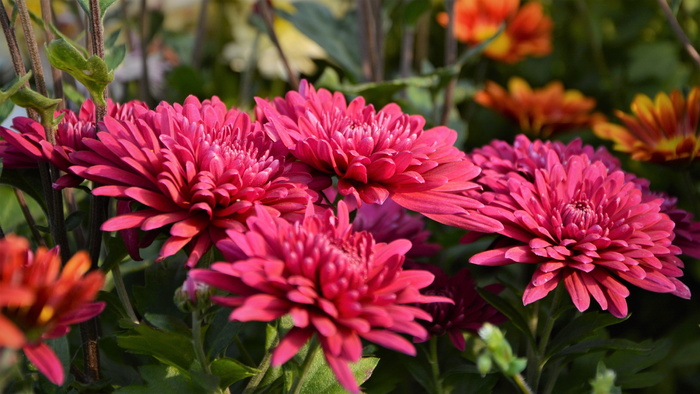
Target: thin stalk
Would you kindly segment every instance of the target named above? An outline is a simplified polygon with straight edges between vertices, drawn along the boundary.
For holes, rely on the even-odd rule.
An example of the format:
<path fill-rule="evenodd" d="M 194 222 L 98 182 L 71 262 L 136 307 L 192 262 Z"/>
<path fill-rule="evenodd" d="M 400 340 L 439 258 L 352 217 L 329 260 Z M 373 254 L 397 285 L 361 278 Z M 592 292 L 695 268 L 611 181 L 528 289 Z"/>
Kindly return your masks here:
<path fill-rule="evenodd" d="M 457 55 L 457 42 L 454 33 L 454 21 L 455 17 L 454 10 L 454 0 L 445 0 L 445 5 L 448 18 L 448 22 L 445 39 L 445 67 L 450 67 L 455 63 Z M 439 123 L 446 126 L 453 101 L 454 90 L 457 82 L 457 76 L 455 76 L 450 79 L 445 88 L 444 96 L 443 109 L 442 115 Z"/>
<path fill-rule="evenodd" d="M 537 366 L 533 377 L 529 377 L 529 381 L 533 388 L 537 390 L 543 369 L 545 365 L 545 355 L 547 350 L 547 346 L 557 317 L 555 312 L 558 310 L 562 300 L 564 291 L 563 286 L 557 286 L 554 292 L 550 306 L 548 310 L 548 315 L 544 322 L 542 330 L 539 336 L 539 343 L 536 356 L 536 364 Z"/>
<path fill-rule="evenodd" d="M 265 376 L 271 365 L 272 351 L 279 343 L 279 334 L 278 331 L 276 337 L 272 341 L 269 352 L 268 350 L 260 363 L 257 368 L 260 372 L 252 377 L 248 383 L 243 391 L 243 394 L 252 394 L 256 391 L 258 386 Z"/>
<path fill-rule="evenodd" d="M 36 225 L 36 223 L 31 213 L 27 204 L 26 199 L 23 192 L 19 189 L 13 188 L 16 198 L 19 204 L 24 217 L 31 231 L 34 238 L 38 245 L 45 246 L 44 240 Z"/>
<path fill-rule="evenodd" d="M 314 337 L 311 341 L 308 352 L 302 365 L 302 369 L 299 376 L 294 385 L 290 391 L 293 394 L 299 394 L 303 386 L 304 381 L 308 378 L 308 372 L 318 351 L 320 348 L 320 343 Z"/>
<path fill-rule="evenodd" d="M 192 312 L 192 331 L 193 345 L 196 356 L 204 372 L 211 375 L 211 370 L 209 362 L 205 354 L 203 346 L 202 338 L 201 323 L 202 325 L 200 311 L 196 309 Z"/>
<path fill-rule="evenodd" d="M 146 18 L 151 14 L 147 12 L 146 4 L 146 0 L 141 0 L 140 5 L 139 42 L 141 54 L 141 82 L 139 86 L 140 90 L 140 99 L 150 105 L 152 104 L 152 98 L 150 90 L 149 76 L 147 60 L 147 41 L 146 43 L 148 29 L 148 25 Z"/>
<path fill-rule="evenodd" d="M 51 43 L 55 38 L 53 32 L 50 27 L 53 23 L 53 14 L 50 2 L 49 0 L 41 0 L 40 7 L 41 5 L 42 18 L 44 22 L 44 33 L 46 38 L 46 42 Z M 54 67 L 50 67 L 52 76 L 53 87 L 54 93 L 54 97 L 62 100 L 58 105 L 57 109 L 60 110 L 65 107 L 62 80 L 62 71 Z"/>
<path fill-rule="evenodd" d="M 681 42 L 683 46 L 690 56 L 695 63 L 700 67 L 700 55 L 693 45 L 676 18 L 666 0 L 657 0 L 660 6 L 672 29 Z"/>
<path fill-rule="evenodd" d="M 111 271 L 112 273 L 113 280 L 117 294 L 128 316 L 132 322 L 136 324 L 140 324 L 138 317 L 137 317 L 130 301 L 129 297 L 120 269 L 119 264 L 114 264 L 114 265 Z"/>
<path fill-rule="evenodd" d="M 429 341 L 429 345 L 428 362 L 430 365 L 433 378 L 433 382 L 435 386 L 435 394 L 441 394 L 444 392 L 440 375 L 439 363 L 437 347 L 438 343 L 438 336 L 433 336 Z"/>
<path fill-rule="evenodd" d="M 522 393 L 527 394 L 534 394 L 533 390 L 529 387 L 527 383 L 524 379 L 520 373 L 519 373 L 513 376 L 513 378 L 516 385 L 521 391 Z"/>
<path fill-rule="evenodd" d="M 299 84 L 298 77 L 291 67 L 291 66 L 281 46 L 274 28 L 274 12 L 267 0 L 259 0 L 258 4 L 262 18 L 268 31 L 269 36 L 275 47 L 286 71 L 288 76 L 288 80 L 293 90 L 298 90 Z"/>
<path fill-rule="evenodd" d="M 192 66 L 195 70 L 199 70 L 201 64 L 202 56 L 202 49 L 204 41 L 206 31 L 207 15 L 207 11 L 209 3 L 209 0 L 202 0 L 200 10 L 193 49 L 192 54 Z"/>
<path fill-rule="evenodd" d="M 0 2 L 0 21 L 6 40 L 11 57 L 12 63 L 16 74 L 20 77 L 24 76 L 26 73 L 17 41 L 16 36 L 13 30 L 7 13 L 2 2 Z M 29 86 L 28 83 L 24 86 Z"/>

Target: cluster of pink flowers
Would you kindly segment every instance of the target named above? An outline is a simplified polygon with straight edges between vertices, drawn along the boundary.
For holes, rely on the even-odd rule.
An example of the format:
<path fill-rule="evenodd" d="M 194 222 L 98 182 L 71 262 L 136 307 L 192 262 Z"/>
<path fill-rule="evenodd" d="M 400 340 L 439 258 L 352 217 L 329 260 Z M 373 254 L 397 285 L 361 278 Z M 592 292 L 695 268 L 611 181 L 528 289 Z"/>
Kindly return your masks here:
<path fill-rule="evenodd" d="M 232 309 L 230 319 L 241 321 L 270 321 L 289 314 L 294 325 L 273 352 L 272 365 L 280 365 L 291 358 L 315 335 L 332 370 L 346 390 L 360 391 L 348 365 L 362 357 L 362 339 L 408 354 L 416 354 L 413 345 L 399 333 L 421 342 L 433 335 L 447 334 L 458 349 L 465 349 L 464 331 L 475 332 L 484 322 L 499 323 L 506 319 L 480 297 L 466 268 L 450 278 L 437 267 L 416 262 L 436 254 L 440 246 L 429 243 L 430 234 L 419 215 L 470 231 L 468 239 L 495 232 L 500 238 L 493 249 L 471 256 L 471 263 L 482 265 L 534 264 L 534 273 L 522 296 L 525 304 L 542 299 L 562 281 L 578 310 L 588 310 L 591 297 L 618 318 L 627 315 L 625 282 L 656 292 L 668 292 L 688 299 L 690 291 L 678 278 L 683 275 L 679 253 L 699 257 L 700 226 L 668 196 L 652 193 L 647 182 L 621 170 L 619 162 L 604 149 L 596 150 L 577 141 L 569 143 L 531 141 L 520 135 L 512 145 L 499 140 L 468 155 L 453 146 L 458 132 L 443 126 L 426 129 L 423 117 L 403 113 L 395 103 L 378 110 L 359 97 L 348 103 L 342 94 L 314 88 L 305 81 L 300 88 L 272 101 L 257 99 L 256 120 L 236 109 L 230 109 L 216 97 L 202 101 L 190 96 L 183 104 L 162 103 L 153 110 L 138 102 L 109 106 L 109 115 L 95 128 L 93 105 L 88 101 L 77 115 L 67 110 L 57 129 L 56 145 L 48 142 L 41 126 L 27 118 L 14 119 L 14 131 L 0 127 L 0 154 L 8 167 L 35 166 L 37 160 L 49 161 L 66 173 L 54 187 L 74 186 L 85 180 L 96 182 L 92 194 L 116 198 L 118 212 L 101 226 L 103 231 L 120 231 L 131 255 L 138 258 L 138 249 L 166 232 L 159 260 L 186 251 L 190 287 L 203 283 L 233 295 L 212 297 L 215 302 Z M 196 268 L 202 256 L 215 246 L 225 258 L 208 268 Z M 499 285 L 486 288 L 498 293 Z"/>

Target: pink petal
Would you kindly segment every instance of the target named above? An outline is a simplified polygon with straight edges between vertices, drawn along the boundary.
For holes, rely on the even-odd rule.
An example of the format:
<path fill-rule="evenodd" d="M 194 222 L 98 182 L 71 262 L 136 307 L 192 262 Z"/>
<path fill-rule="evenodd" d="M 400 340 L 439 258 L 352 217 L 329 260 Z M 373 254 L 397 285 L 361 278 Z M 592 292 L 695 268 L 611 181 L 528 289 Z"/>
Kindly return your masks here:
<path fill-rule="evenodd" d="M 64 373 L 62 364 L 51 348 L 43 342 L 39 342 L 38 344 L 32 345 L 28 345 L 23 348 L 25 354 L 30 362 L 36 366 L 39 371 L 43 374 L 53 383 L 60 386 L 64 383 Z"/>
<path fill-rule="evenodd" d="M 280 342 L 273 352 L 271 360 L 271 365 L 274 367 L 280 366 L 297 354 L 298 352 L 306 343 L 313 334 L 313 330 L 309 329 L 304 329 L 293 327 Z"/>

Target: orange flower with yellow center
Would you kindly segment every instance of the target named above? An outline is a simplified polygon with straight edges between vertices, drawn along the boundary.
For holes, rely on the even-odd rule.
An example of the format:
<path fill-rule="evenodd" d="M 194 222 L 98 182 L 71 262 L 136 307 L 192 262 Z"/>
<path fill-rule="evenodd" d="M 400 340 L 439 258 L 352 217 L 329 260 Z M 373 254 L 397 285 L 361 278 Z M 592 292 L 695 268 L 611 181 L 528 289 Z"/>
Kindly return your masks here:
<path fill-rule="evenodd" d="M 518 124 L 522 131 L 532 136 L 546 138 L 557 133 L 588 127 L 606 120 L 605 116 L 596 112 L 591 112 L 597 103 L 594 99 L 585 96 L 578 90 L 565 90 L 561 82 L 554 81 L 539 89 L 532 89 L 526 81 L 518 77 L 513 77 L 508 82 L 508 91 L 494 82 L 488 80 L 484 89 L 476 93 L 475 101 L 483 106 L 490 108 L 500 113 Z"/>
<path fill-rule="evenodd" d="M 696 86 L 688 93 L 687 100 L 679 90 L 672 91 L 670 95 L 662 92 L 658 93 L 653 102 L 649 96 L 640 94 L 635 97 L 631 105 L 632 115 L 619 111 L 615 111 L 616 116 L 623 122 L 626 127 L 611 123 L 601 123 L 594 127 L 595 134 L 602 138 L 614 141 L 616 150 L 630 154 L 633 159 L 640 161 L 649 161 L 659 163 L 665 163 L 681 161 L 694 161 L 700 153 L 699 123 L 700 113 L 700 87 Z"/>
<path fill-rule="evenodd" d="M 484 52 L 485 56 L 511 64 L 518 62 L 527 56 L 543 56 L 551 53 L 551 39 L 552 23 L 551 19 L 543 14 L 542 5 L 538 2 L 529 2 L 520 7 L 520 0 L 457 0 L 454 5 L 454 34 L 459 41 L 472 45 L 476 45 L 488 39 L 497 33 L 502 23 L 505 23 L 505 30 L 494 39 L 487 47 Z M 437 19 L 444 27 L 448 25 L 448 16 L 445 12 L 438 14 Z"/>

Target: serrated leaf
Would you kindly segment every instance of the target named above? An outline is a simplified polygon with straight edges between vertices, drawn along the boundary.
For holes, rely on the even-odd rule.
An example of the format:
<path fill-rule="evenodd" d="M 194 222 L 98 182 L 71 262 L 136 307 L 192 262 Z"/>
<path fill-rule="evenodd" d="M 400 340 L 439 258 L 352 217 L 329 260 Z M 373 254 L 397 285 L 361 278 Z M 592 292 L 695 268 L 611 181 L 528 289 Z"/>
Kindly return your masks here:
<path fill-rule="evenodd" d="M 572 320 L 557 333 L 551 341 L 547 353 L 548 356 L 556 353 L 567 347 L 584 339 L 595 333 L 595 331 L 605 327 L 625 321 L 628 317 L 622 319 L 615 317 L 608 313 L 591 312 L 589 311 L 578 316 Z"/>
<path fill-rule="evenodd" d="M 477 291 L 483 299 L 506 316 L 520 332 L 524 334 L 533 345 L 535 342 L 526 320 L 521 311 L 512 306 L 499 295 L 493 293 L 486 290 L 477 288 Z"/>
<path fill-rule="evenodd" d="M 195 358 L 195 355 L 190 337 L 178 333 L 160 330 L 145 324 L 134 325 L 127 335 L 121 335 L 117 337 L 117 342 L 120 347 L 132 353 L 147 355 L 151 356 L 163 363 L 173 367 L 179 368 L 183 371 L 187 371 Z"/>
<path fill-rule="evenodd" d="M 213 361 L 211 364 L 211 371 L 213 375 L 219 377 L 220 381 L 219 386 L 223 389 L 238 381 L 255 375 L 261 372 L 257 369 L 246 365 L 236 360 L 229 358 L 221 358 Z"/>
<path fill-rule="evenodd" d="M 112 4 L 116 2 L 116 0 L 99 0 L 100 12 L 100 17 L 103 18 L 107 10 Z M 78 0 L 78 2 L 85 12 L 86 14 L 90 15 L 90 9 L 89 0 Z"/>
<path fill-rule="evenodd" d="M 52 65 L 57 68 L 67 72 L 86 87 L 90 93 L 93 101 L 101 105 L 106 105 L 103 95 L 105 90 L 109 83 L 113 81 L 114 77 L 113 71 L 110 71 L 105 61 L 94 55 L 87 58 L 75 47 L 67 41 L 62 39 L 57 39 L 45 46 L 46 53 L 49 60 Z"/>
<path fill-rule="evenodd" d="M 146 394 L 157 393 L 180 394 L 198 394 L 205 392 L 203 387 L 193 381 L 193 379 L 184 372 L 172 366 L 160 365 L 146 365 L 139 368 L 140 375 L 147 384 L 140 386 L 134 385 L 121 388 L 113 392 L 116 394 Z"/>

